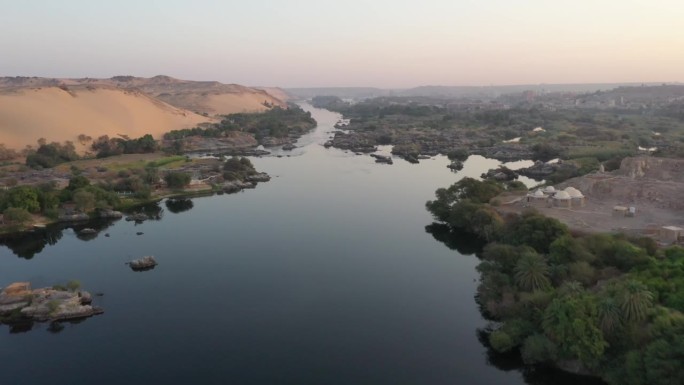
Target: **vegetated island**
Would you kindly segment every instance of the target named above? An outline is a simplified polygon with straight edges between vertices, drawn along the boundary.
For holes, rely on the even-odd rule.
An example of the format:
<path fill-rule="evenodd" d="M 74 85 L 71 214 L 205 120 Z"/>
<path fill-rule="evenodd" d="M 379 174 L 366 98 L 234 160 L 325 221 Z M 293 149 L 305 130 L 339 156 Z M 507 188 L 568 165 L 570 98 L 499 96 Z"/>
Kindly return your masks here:
<path fill-rule="evenodd" d="M 481 181 L 465 178 L 448 188 L 437 189 L 435 200 L 427 202 L 426 207 L 438 222 L 428 226 L 426 230 L 451 247 L 459 242 L 459 231 L 464 231 L 481 239 L 486 245 L 477 253 L 481 261 L 477 268 L 481 275 L 476 298 L 484 316 L 494 322 L 488 333 L 488 346 L 498 352 L 519 351 L 525 364 L 545 364 L 578 374 L 598 376 L 610 384 L 671 384 L 684 378 L 684 292 L 684 248 L 678 245 L 661 246 L 651 237 L 633 237 L 622 234 L 572 232 L 558 220 L 541 215 L 533 209 L 501 215 L 497 208 L 497 198 L 502 192 L 520 187 L 495 181 Z"/>

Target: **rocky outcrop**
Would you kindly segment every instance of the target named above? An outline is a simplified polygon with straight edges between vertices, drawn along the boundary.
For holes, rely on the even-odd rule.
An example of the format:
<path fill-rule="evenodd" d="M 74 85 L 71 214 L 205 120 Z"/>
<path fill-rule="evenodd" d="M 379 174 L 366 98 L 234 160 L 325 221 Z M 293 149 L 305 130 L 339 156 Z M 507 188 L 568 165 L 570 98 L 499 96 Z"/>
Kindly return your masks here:
<path fill-rule="evenodd" d="M 87 214 L 83 213 L 75 213 L 73 214 L 64 214 L 59 216 L 58 219 L 59 222 L 69 222 L 86 221 L 90 219 L 90 218 Z"/>
<path fill-rule="evenodd" d="M 484 173 L 480 176 L 484 179 L 490 179 L 498 181 L 511 181 L 517 179 L 518 175 L 513 171 L 506 167 L 502 166 L 495 169 L 491 169 L 486 173 Z"/>
<path fill-rule="evenodd" d="M 454 171 L 458 171 L 464 168 L 463 162 L 462 162 L 458 160 L 452 160 L 450 164 L 446 166 L 448 168 Z"/>
<path fill-rule="evenodd" d="M 534 179 L 543 179 L 557 172 L 563 172 L 571 175 L 578 170 L 577 166 L 571 162 L 558 161 L 557 163 L 547 163 L 538 161 L 532 166 L 518 170 L 517 173 Z"/>
<path fill-rule="evenodd" d="M 137 271 L 143 271 L 152 269 L 158 264 L 153 256 L 143 256 L 145 257 L 128 262 L 128 264 L 132 270 Z"/>
<path fill-rule="evenodd" d="M 123 215 L 121 212 L 109 209 L 103 209 L 98 211 L 98 217 L 102 218 L 119 219 L 123 217 Z"/>
<path fill-rule="evenodd" d="M 244 179 L 248 182 L 265 182 L 270 181 L 271 177 L 266 173 L 261 172 L 263 173 L 258 173 L 251 175 L 248 176 Z"/>
<path fill-rule="evenodd" d="M 9 317 L 39 321 L 56 321 L 83 318 L 103 313 L 102 309 L 91 305 L 92 297 L 88 292 L 73 290 L 74 291 L 58 288 L 44 288 L 32 290 L 29 282 L 18 282 L 5 287 L 0 294 L 0 315 L 6 322 Z"/>
<path fill-rule="evenodd" d="M 378 163 L 393 164 L 392 158 L 390 156 L 386 156 L 377 154 L 370 154 L 371 157 L 375 158 L 375 161 Z"/>
<path fill-rule="evenodd" d="M 231 181 L 224 182 L 220 189 L 226 193 L 233 193 L 238 192 L 244 189 L 256 187 L 256 182 L 248 182 L 237 180 Z"/>
<path fill-rule="evenodd" d="M 127 216 L 125 220 L 127 221 L 142 222 L 149 219 L 149 216 L 143 213 L 135 213 Z"/>
<path fill-rule="evenodd" d="M 661 158 L 649 156 L 644 156 L 640 157 L 629 157 L 622 160 L 619 170 L 617 172 L 618 175 L 626 176 L 632 179 L 656 179 L 662 181 L 684 182 L 684 159 Z"/>

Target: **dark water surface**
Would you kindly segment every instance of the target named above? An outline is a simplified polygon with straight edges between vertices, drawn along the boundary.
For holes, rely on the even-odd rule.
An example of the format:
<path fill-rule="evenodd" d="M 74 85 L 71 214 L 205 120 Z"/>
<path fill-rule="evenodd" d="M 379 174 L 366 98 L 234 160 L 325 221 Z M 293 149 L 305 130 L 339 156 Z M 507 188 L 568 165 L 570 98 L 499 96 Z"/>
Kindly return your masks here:
<path fill-rule="evenodd" d="M 414 165 L 398 160 L 392 166 L 377 164 L 369 156 L 357 156 L 322 147 L 339 115 L 307 106 L 319 123 L 319 129 L 302 139 L 291 157 L 253 159 L 258 170 L 268 172 L 274 179 L 244 193 L 193 199 L 192 204 L 161 205 L 160 219 L 139 225 L 119 220 L 90 241 L 79 239 L 70 228 L 30 259 L 19 258 L 8 247 L 0 247 L 0 287 L 15 281 L 31 281 L 35 288 L 78 279 L 86 290 L 105 293 L 95 301 L 106 310 L 104 314 L 65 326 L 59 333 L 50 332 L 46 323 L 22 333 L 11 333 L 7 326 L 0 327 L 0 384 L 525 384 L 559 384 L 573 380 L 553 372 L 521 371 L 516 358 L 491 355 L 478 339 L 478 330 L 486 326 L 474 300 L 477 258 L 448 249 L 424 230 L 431 220 L 423 205 L 438 187 L 444 187 L 466 175 L 477 176 L 499 162 L 472 156 L 461 173 L 451 173 L 443 156 Z M 155 270 L 139 273 L 131 272 L 124 261 L 153 254 L 160 263 Z"/>

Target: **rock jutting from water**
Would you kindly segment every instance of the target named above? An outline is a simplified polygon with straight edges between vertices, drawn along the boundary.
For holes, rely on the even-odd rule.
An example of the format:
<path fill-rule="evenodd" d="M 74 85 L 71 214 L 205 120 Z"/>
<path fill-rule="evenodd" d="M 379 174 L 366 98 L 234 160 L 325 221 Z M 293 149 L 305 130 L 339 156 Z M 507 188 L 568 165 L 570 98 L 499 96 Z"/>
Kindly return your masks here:
<path fill-rule="evenodd" d="M 149 270 L 155 267 L 158 263 L 153 256 L 143 256 L 145 257 L 128 262 L 128 264 L 132 270 L 136 271 L 140 271 Z"/>
<path fill-rule="evenodd" d="M 57 287 L 36 289 L 32 290 L 29 282 L 17 282 L 9 285 L 0 292 L 0 323 L 7 323 L 17 322 L 22 320 L 45 321 L 57 321 L 84 318 L 103 313 L 103 309 L 91 305 L 92 297 L 88 292 Z"/>

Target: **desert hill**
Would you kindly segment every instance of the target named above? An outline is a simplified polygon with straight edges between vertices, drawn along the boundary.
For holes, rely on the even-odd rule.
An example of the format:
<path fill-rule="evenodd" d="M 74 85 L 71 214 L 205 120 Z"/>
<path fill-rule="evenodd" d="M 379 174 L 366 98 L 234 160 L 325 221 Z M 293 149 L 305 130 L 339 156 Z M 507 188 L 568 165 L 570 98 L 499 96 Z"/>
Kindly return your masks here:
<path fill-rule="evenodd" d="M 104 80 L 122 88 L 135 88 L 175 106 L 208 115 L 219 115 L 242 112 L 259 112 L 267 110 L 272 106 L 286 107 L 285 102 L 263 90 L 243 86 L 235 84 L 225 84 L 213 81 L 195 81 L 181 80 L 166 76 L 161 75 L 150 78 L 143 78 L 124 76 L 118 76 Z"/>
<path fill-rule="evenodd" d="M 173 130 L 192 127 L 203 122 L 211 121 L 213 116 L 241 112 L 260 112 L 275 106 L 285 107 L 286 103 L 265 90 L 211 81 L 188 81 L 161 75 L 150 78 L 127 76 L 117 76 L 106 79 L 83 78 L 69 79 L 30 77 L 0 77 L 0 142 L 11 148 L 20 149 L 27 145 L 34 145 L 39 138 L 61 142 L 68 140 L 76 142 L 77 136 L 81 134 L 96 138 L 102 135 L 138 137 L 148 133 L 159 139 L 163 133 Z M 272 92 L 278 93 L 279 89 L 273 87 Z M 283 98 L 288 96 L 281 90 Z M 81 152 L 87 147 L 82 145 Z"/>
<path fill-rule="evenodd" d="M 0 88 L 17 87 L 80 86 L 84 85 L 117 87 L 123 89 L 140 91 L 174 106 L 192 111 L 200 114 L 219 115 L 243 112 L 259 112 L 267 110 L 272 106 L 286 107 L 286 103 L 277 96 L 272 95 L 264 89 L 251 88 L 235 84 L 225 84 L 214 81 L 193 81 L 176 79 L 168 76 L 160 75 L 150 78 L 146 78 L 130 76 L 116 76 L 106 79 L 83 78 L 75 79 L 63 79 L 20 77 L 10 77 L 0 78 Z M 277 88 L 270 88 L 275 93 L 279 93 L 279 96 L 287 96 L 284 92 L 280 93 Z"/>
<path fill-rule="evenodd" d="M 46 86 L 44 82 L 37 87 L 33 84 L 26 86 L 0 87 L 0 142 L 9 148 L 20 149 L 28 145 L 35 145 L 38 138 L 44 138 L 49 142 L 53 141 L 62 142 L 69 140 L 75 142 L 79 151 L 87 150 L 86 144 L 78 144 L 77 137 L 82 134 L 94 139 L 102 135 L 116 136 L 125 135 L 134 138 L 147 134 L 159 138 L 162 134 L 171 130 L 192 127 L 212 119 L 175 107 L 140 92 L 99 85 Z"/>

